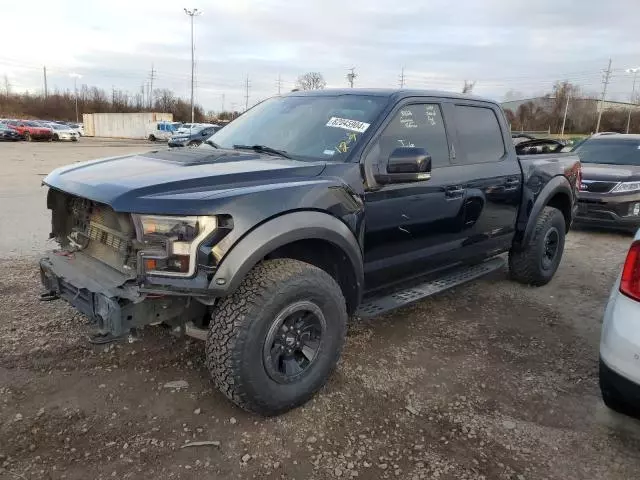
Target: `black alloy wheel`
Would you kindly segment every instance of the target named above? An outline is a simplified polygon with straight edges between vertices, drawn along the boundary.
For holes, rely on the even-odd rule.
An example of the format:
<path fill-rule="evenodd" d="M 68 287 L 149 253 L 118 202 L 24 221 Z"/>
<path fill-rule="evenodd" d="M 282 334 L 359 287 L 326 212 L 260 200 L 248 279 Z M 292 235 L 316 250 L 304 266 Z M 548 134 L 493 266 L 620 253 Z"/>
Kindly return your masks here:
<path fill-rule="evenodd" d="M 275 319 L 270 328 L 265 341 L 263 351 L 263 360 L 265 368 L 269 376 L 278 383 L 289 383 L 296 381 L 312 367 L 316 359 L 322 343 L 323 335 L 326 330 L 326 321 L 322 312 L 317 305 L 309 301 L 300 301 L 286 307 Z"/>

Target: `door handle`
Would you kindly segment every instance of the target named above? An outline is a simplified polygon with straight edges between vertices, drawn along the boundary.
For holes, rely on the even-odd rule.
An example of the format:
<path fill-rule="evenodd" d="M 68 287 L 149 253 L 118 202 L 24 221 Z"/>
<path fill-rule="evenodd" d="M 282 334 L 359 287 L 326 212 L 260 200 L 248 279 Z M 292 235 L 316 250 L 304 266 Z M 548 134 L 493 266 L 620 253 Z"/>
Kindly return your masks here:
<path fill-rule="evenodd" d="M 520 179 L 514 178 L 510 178 L 505 181 L 505 185 L 509 187 L 518 186 L 520 183 Z"/>
<path fill-rule="evenodd" d="M 462 186 L 458 185 L 454 185 L 456 186 L 449 186 L 445 188 L 445 196 L 449 199 L 455 199 L 463 197 L 465 190 Z"/>
<path fill-rule="evenodd" d="M 520 179 L 513 178 L 509 178 L 504 182 L 505 190 L 509 191 L 516 190 L 520 185 Z"/>

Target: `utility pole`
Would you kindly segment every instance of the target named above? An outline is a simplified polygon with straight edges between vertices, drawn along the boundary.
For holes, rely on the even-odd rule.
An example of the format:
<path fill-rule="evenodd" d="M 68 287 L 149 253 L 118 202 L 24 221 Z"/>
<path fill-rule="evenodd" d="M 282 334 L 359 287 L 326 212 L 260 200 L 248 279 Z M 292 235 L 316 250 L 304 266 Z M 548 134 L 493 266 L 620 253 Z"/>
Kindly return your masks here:
<path fill-rule="evenodd" d="M 249 90 L 250 85 L 249 83 L 249 79 L 248 74 L 245 81 L 245 111 L 248 110 Z"/>
<path fill-rule="evenodd" d="M 76 122 L 77 123 L 79 123 L 78 98 L 77 81 L 78 78 L 82 78 L 82 75 L 81 75 L 77 73 L 71 73 L 70 76 L 75 79 L 74 80 L 75 101 Z"/>
<path fill-rule="evenodd" d="M 400 89 L 403 89 L 405 85 L 405 78 L 404 71 L 404 67 L 402 67 L 401 74 L 399 78 Z"/>
<path fill-rule="evenodd" d="M 191 26 L 191 95 L 190 99 L 191 107 L 191 123 L 194 123 L 194 64 L 195 66 L 194 55 L 195 50 L 194 43 L 194 17 L 202 14 L 203 13 L 196 8 L 190 10 L 184 8 L 185 13 L 190 16 Z"/>
<path fill-rule="evenodd" d="M 565 106 L 563 119 L 561 131 L 561 136 L 564 137 L 564 134 L 567 116 L 570 98 L 570 92 L 567 92 L 567 97 Z"/>
<path fill-rule="evenodd" d="M 276 83 L 278 90 L 278 96 L 282 95 L 281 94 L 281 90 L 282 82 L 280 74 L 279 73 Z"/>
<path fill-rule="evenodd" d="M 224 112 L 225 100 L 225 95 L 223 92 L 222 96 L 221 107 L 221 113 Z"/>
<path fill-rule="evenodd" d="M 630 126 L 632 106 L 631 103 L 635 103 L 635 91 L 637 76 L 640 71 L 640 67 L 626 69 L 626 73 L 633 73 L 633 84 L 630 102 L 628 113 L 628 116 L 626 128 L 626 133 L 628 134 L 630 130 Z"/>
<path fill-rule="evenodd" d="M 137 105 L 137 108 L 139 108 L 142 110 L 144 109 L 145 99 L 145 84 L 144 81 L 141 85 L 140 98 L 139 105 Z"/>
<path fill-rule="evenodd" d="M 609 59 L 608 67 L 607 70 L 603 72 L 603 88 L 601 100 L 600 105 L 595 133 L 598 133 L 600 128 L 601 120 L 602 115 L 604 107 L 604 103 L 606 95 L 607 88 L 610 81 L 611 75 L 611 59 Z"/>
<path fill-rule="evenodd" d="M 48 93 L 47 78 L 46 66 L 43 66 L 44 85 L 44 92 L 45 100 L 48 96 Z"/>
<path fill-rule="evenodd" d="M 351 68 L 350 71 L 351 72 L 347 74 L 346 77 L 350 85 L 350 89 L 354 87 L 354 80 L 357 76 L 357 74 L 355 72 L 355 68 Z"/>
<path fill-rule="evenodd" d="M 152 62 L 152 67 L 150 75 L 149 90 L 149 108 L 152 109 L 153 107 L 153 84 L 155 77 L 155 72 L 153 63 Z"/>

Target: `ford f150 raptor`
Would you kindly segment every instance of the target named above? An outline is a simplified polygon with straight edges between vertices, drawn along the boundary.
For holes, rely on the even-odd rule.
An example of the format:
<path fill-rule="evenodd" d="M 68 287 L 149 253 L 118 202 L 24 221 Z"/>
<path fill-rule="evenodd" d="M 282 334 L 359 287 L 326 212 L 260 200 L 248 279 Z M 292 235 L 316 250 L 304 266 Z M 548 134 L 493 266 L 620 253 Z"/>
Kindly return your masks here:
<path fill-rule="evenodd" d="M 325 382 L 340 357 L 349 316 L 374 316 L 503 267 L 506 252 L 511 278 L 524 284 L 543 285 L 551 280 L 561 260 L 566 235 L 572 223 L 580 179 L 580 161 L 571 154 L 517 155 L 501 107 L 494 102 L 470 96 L 428 91 L 351 89 L 296 92 L 263 101 L 196 148 L 161 150 L 76 164 L 54 170 L 43 181 L 49 188 L 47 203 L 52 212 L 52 234 L 60 246 L 39 260 L 46 299 L 64 298 L 96 323 L 92 341 L 113 341 L 144 325 L 160 323 L 206 335 L 206 362 L 216 385 L 238 406 L 265 415 L 275 415 L 306 402 Z"/>

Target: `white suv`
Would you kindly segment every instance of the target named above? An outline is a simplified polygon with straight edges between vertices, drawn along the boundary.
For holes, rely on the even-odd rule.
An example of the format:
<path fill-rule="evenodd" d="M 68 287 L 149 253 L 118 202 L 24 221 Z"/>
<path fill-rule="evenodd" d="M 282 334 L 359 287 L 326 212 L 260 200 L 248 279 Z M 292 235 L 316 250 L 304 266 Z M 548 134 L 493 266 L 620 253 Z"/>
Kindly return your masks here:
<path fill-rule="evenodd" d="M 623 269 L 612 291 L 605 311 L 600 344 L 600 386 L 604 402 L 610 408 L 618 412 L 636 415 L 640 410 L 640 229 L 636 235 L 628 253 Z"/>

